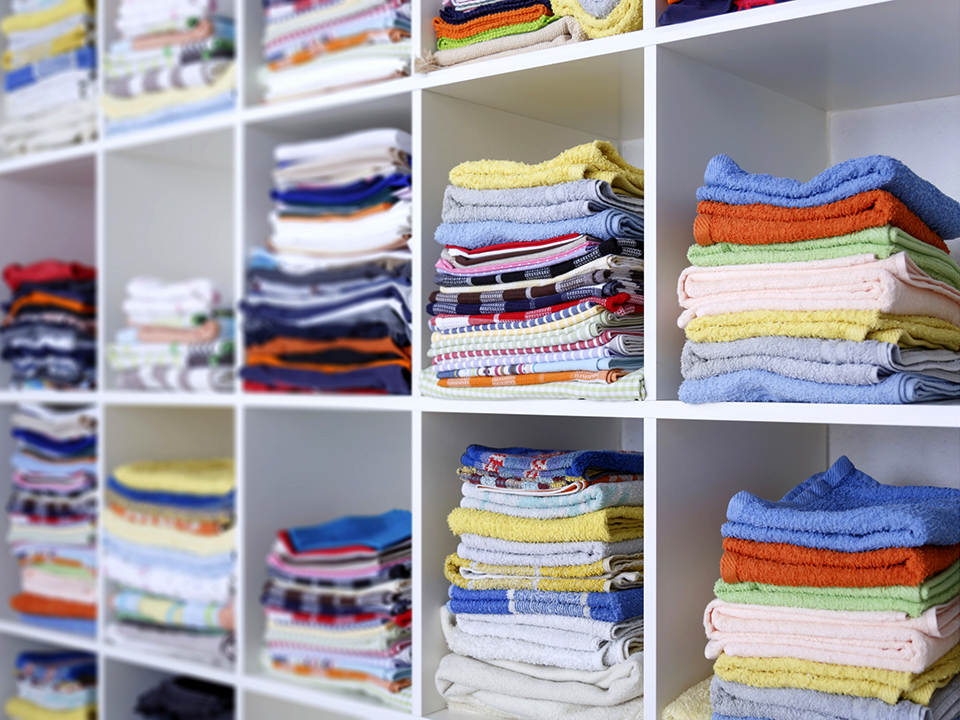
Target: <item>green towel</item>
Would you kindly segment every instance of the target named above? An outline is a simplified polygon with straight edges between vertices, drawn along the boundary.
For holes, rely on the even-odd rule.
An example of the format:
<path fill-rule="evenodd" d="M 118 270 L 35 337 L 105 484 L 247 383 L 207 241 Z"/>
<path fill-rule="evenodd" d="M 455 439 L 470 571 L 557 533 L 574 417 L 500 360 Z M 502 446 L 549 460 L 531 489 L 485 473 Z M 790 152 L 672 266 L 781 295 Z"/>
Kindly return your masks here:
<path fill-rule="evenodd" d="M 715 595 L 724 601 L 736 603 L 844 611 L 891 611 L 908 613 L 911 617 L 917 617 L 930 608 L 948 602 L 960 593 L 960 560 L 945 570 L 929 578 L 918 586 L 854 587 L 800 587 L 778 586 L 753 582 L 745 582 L 729 584 L 719 579 L 714 588 Z"/>
<path fill-rule="evenodd" d="M 507 36 L 537 31 L 560 17 L 556 15 L 544 15 L 536 20 L 528 22 L 509 25 L 484 31 L 463 39 L 445 38 L 438 38 L 437 42 L 438 50 L 444 50 L 464 47 L 475 43 Z"/>
<path fill-rule="evenodd" d="M 960 266 L 941 250 L 916 239 L 895 227 L 887 225 L 840 236 L 787 243 L 778 243 L 766 245 L 743 245 L 728 243 L 719 243 L 709 246 L 692 245 L 687 254 L 688 260 L 695 266 L 715 266 L 766 263 L 797 262 L 833 259 L 857 254 L 870 253 L 876 255 L 878 259 L 884 259 L 899 252 L 906 252 L 922 270 L 935 279 L 960 289 Z"/>

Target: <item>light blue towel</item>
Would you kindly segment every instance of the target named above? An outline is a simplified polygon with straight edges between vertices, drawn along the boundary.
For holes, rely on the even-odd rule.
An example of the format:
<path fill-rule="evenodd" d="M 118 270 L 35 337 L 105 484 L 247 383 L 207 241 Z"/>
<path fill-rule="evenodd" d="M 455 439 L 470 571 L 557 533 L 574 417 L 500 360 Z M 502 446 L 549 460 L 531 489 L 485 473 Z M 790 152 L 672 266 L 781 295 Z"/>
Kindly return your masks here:
<path fill-rule="evenodd" d="M 846 456 L 842 456 L 827 471 L 813 475 L 788 493 L 778 502 L 764 500 L 746 491 L 738 492 L 729 502 L 726 521 L 720 530 L 723 536 L 762 542 L 786 543 L 807 547 L 849 552 L 859 552 L 896 547 L 915 547 L 923 545 L 952 545 L 960 542 L 960 489 L 940 487 L 884 485 L 857 469 Z"/>
<path fill-rule="evenodd" d="M 96 462 L 75 461 L 71 462 L 48 463 L 36 457 L 17 452 L 12 455 L 10 459 L 11 466 L 16 470 L 28 474 L 34 474 L 57 476 L 66 476 L 76 473 L 95 475 L 97 471 Z"/>
<path fill-rule="evenodd" d="M 20 618 L 21 622 L 44 629 L 92 637 L 96 637 L 96 621 L 83 619 L 37 615 L 21 613 Z"/>
<path fill-rule="evenodd" d="M 960 203 L 943 193 L 931 183 L 919 177 L 900 161 L 890 157 L 877 155 L 853 159 L 834 165 L 807 182 L 765 174 L 755 174 L 744 171 L 728 156 L 721 154 L 711 159 L 704 174 L 705 185 L 697 190 L 697 199 L 733 204 L 749 204 L 760 203 L 797 208 L 813 207 L 838 201 L 866 191 L 885 190 L 900 200 L 943 239 L 960 237 Z"/>
<path fill-rule="evenodd" d="M 644 221 L 640 216 L 613 209 L 609 209 L 587 217 L 540 223 L 523 223 L 496 221 L 465 223 L 443 223 L 436 229 L 435 238 L 440 245 L 450 245 L 470 249 L 475 249 L 508 242 L 534 242 L 573 234 L 588 235 L 601 240 L 619 238 L 644 239 Z"/>
<path fill-rule="evenodd" d="M 449 591 L 451 600 L 446 604 L 451 613 L 464 613 L 493 615 L 506 614 L 535 614 L 590 618 L 606 622 L 619 622 L 643 615 L 643 588 L 610 592 L 565 592 L 518 590 L 466 590 L 452 585 Z"/>
<path fill-rule="evenodd" d="M 593 484 L 577 492 L 548 496 L 534 496 L 483 489 L 483 486 L 496 487 L 491 477 L 484 477 L 480 486 L 465 481 L 462 485 L 461 507 L 493 512 L 516 517 L 534 517 L 542 519 L 573 517 L 615 506 L 644 506 L 644 481 Z"/>
<path fill-rule="evenodd" d="M 286 533 L 293 550 L 298 553 L 360 545 L 383 551 L 410 539 L 412 534 L 412 516 L 409 510 L 395 509 L 376 516 L 347 516 L 322 524 L 288 529 Z"/>
<path fill-rule="evenodd" d="M 180 551 L 153 545 L 135 543 L 114 536 L 108 531 L 104 529 L 102 533 L 102 542 L 105 554 L 115 556 L 131 564 L 139 564 L 147 566 L 155 565 L 185 573 L 199 573 L 211 578 L 233 575 L 234 567 L 234 553 L 223 553 L 205 556 L 185 551 Z"/>
<path fill-rule="evenodd" d="M 220 94 L 208 99 L 162 109 L 155 112 L 144 115 L 121 120 L 106 120 L 106 127 L 107 135 L 112 136 L 132 132 L 140 131 L 177 122 L 183 122 L 216 113 L 232 111 L 236 104 L 235 91 L 231 90 Z"/>

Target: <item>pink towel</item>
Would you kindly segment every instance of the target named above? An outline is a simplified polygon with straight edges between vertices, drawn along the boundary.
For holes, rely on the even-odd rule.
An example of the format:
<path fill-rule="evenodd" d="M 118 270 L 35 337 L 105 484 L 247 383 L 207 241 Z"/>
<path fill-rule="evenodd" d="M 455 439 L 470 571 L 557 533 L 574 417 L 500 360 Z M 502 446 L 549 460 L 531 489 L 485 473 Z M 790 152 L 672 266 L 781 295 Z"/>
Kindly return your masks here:
<path fill-rule="evenodd" d="M 960 326 L 960 291 L 927 275 L 903 252 L 882 260 L 869 253 L 836 259 L 804 262 L 708 267 L 688 267 L 681 274 L 678 285 L 679 303 L 685 309 L 677 323 L 683 328 L 696 317 L 757 310 L 809 311 L 826 310 L 877 310 L 891 314 L 935 317 Z"/>
<path fill-rule="evenodd" d="M 875 668 L 900 672 L 921 673 L 960 642 L 960 597 L 951 602 L 931 608 L 918 617 L 912 619 L 905 613 L 888 611 L 868 612 L 851 612 L 731 603 L 716 599 L 707 606 L 704 619 L 708 642 L 705 653 L 707 658 L 716 659 L 721 653 L 738 657 L 786 657 L 833 664 Z"/>

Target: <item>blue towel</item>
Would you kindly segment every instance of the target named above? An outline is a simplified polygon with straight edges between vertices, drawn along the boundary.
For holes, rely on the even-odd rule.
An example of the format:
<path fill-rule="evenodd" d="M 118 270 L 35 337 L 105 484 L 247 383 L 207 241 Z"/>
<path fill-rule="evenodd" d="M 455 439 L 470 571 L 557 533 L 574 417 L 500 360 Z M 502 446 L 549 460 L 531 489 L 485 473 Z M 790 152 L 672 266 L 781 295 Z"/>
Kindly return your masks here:
<path fill-rule="evenodd" d="M 602 592 L 563 592 L 520 590 L 467 590 L 451 585 L 449 592 L 450 601 L 446 604 L 451 613 L 497 614 L 532 614 L 583 617 L 606 622 L 619 622 L 643 615 L 643 588 L 606 593 Z"/>
<path fill-rule="evenodd" d="M 925 545 L 952 545 L 960 542 L 960 489 L 920 486 L 892 486 L 882 484 L 855 468 L 847 456 L 842 456 L 827 471 L 813 475 L 788 493 L 779 502 L 767 501 L 745 491 L 739 492 L 729 502 L 726 521 L 720 530 L 723 536 L 762 542 L 787 543 L 806 547 L 849 552 L 859 552 L 896 547 L 915 547 Z"/>
<path fill-rule="evenodd" d="M 668 6 L 658 19 L 658 26 L 665 26 L 682 23 L 727 13 L 734 10 L 733 0 L 682 0 L 682 1 Z"/>
<path fill-rule="evenodd" d="M 412 516 L 409 510 L 394 509 L 377 516 L 347 516 L 322 524 L 288 529 L 286 532 L 294 551 L 298 553 L 356 545 L 361 545 L 382 551 L 412 538 Z"/>
<path fill-rule="evenodd" d="M 18 654 L 15 663 L 16 670 L 35 682 L 46 684 L 50 684 L 96 678 L 97 672 L 97 660 L 93 654 L 79 651 L 25 651 Z"/>
<path fill-rule="evenodd" d="M 730 204 L 747 204 L 760 203 L 797 208 L 813 207 L 841 200 L 866 191 L 885 190 L 900 200 L 942 238 L 960 237 L 960 203 L 946 195 L 929 182 L 919 177 L 898 160 L 885 156 L 869 156 L 846 161 L 829 168 L 806 183 L 765 174 L 754 174 L 744 171 L 728 156 L 722 154 L 710 159 L 704 177 L 705 185 L 697 190 L 697 200 L 710 200 Z"/>
<path fill-rule="evenodd" d="M 27 430 L 17 428 L 10 433 L 13 437 L 39 449 L 45 454 L 63 457 L 77 455 L 96 448 L 96 436 L 86 436 L 70 440 L 60 440 Z"/>
<path fill-rule="evenodd" d="M 639 452 L 593 451 L 567 451 L 532 449 L 523 447 L 495 448 L 479 445 L 469 445 L 460 460 L 466 466 L 481 469 L 488 463 L 495 465 L 497 473 L 503 477 L 526 479 L 563 476 L 582 477 L 592 468 L 626 474 L 643 474 L 643 454 Z"/>
<path fill-rule="evenodd" d="M 326 187 L 322 189 L 271 190 L 271 198 L 275 201 L 290 205 L 338 205 L 346 203 L 355 203 L 387 190 L 409 187 L 411 183 L 411 174 L 393 174 L 388 176 L 377 176 L 371 179 L 361 180 L 347 185 L 332 187 Z"/>
<path fill-rule="evenodd" d="M 232 490 L 222 495 L 198 495 L 156 491 L 147 491 L 128 487 L 118 482 L 115 477 L 110 476 L 107 481 L 107 489 L 133 502 L 197 510 L 207 510 L 230 509 L 234 508 L 235 492 Z"/>
<path fill-rule="evenodd" d="M 644 222 L 641 216 L 615 209 L 608 209 L 587 217 L 541 223 L 523 223 L 499 221 L 460 223 L 442 223 L 435 232 L 435 240 L 442 245 L 450 245 L 470 249 L 475 249 L 508 242 L 533 242 L 573 234 L 588 235 L 603 240 L 618 238 L 644 239 Z"/>
<path fill-rule="evenodd" d="M 49 77 L 65 72 L 78 69 L 96 69 L 96 49 L 93 45 L 82 47 L 74 51 L 60 54 L 51 57 L 38 60 L 31 64 L 20 67 L 7 73 L 4 79 L 4 88 L 7 93 L 29 86 Z"/>
<path fill-rule="evenodd" d="M 36 615 L 21 613 L 19 617 L 21 622 L 44 629 L 92 637 L 96 637 L 96 621 L 72 618 Z"/>

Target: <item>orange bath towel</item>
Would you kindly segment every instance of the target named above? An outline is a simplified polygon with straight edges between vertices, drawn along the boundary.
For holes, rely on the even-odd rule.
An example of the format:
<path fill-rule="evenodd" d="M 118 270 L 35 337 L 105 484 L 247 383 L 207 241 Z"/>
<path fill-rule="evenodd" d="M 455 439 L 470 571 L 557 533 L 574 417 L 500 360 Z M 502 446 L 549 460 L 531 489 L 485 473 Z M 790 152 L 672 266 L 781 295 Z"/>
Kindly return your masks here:
<path fill-rule="evenodd" d="M 10 607 L 16 611 L 32 615 L 54 616 L 95 620 L 97 609 L 95 604 L 90 604 L 61 600 L 29 593 L 21 593 L 10 598 Z"/>
<path fill-rule="evenodd" d="M 553 15 L 551 8 L 544 4 L 532 6 L 489 15 L 483 16 L 462 24 L 450 24 L 438 17 L 434 17 L 433 22 L 435 31 L 438 38 L 462 39 L 467 38 L 485 31 L 516 24 L 532 22 L 545 15 L 549 16 Z"/>

